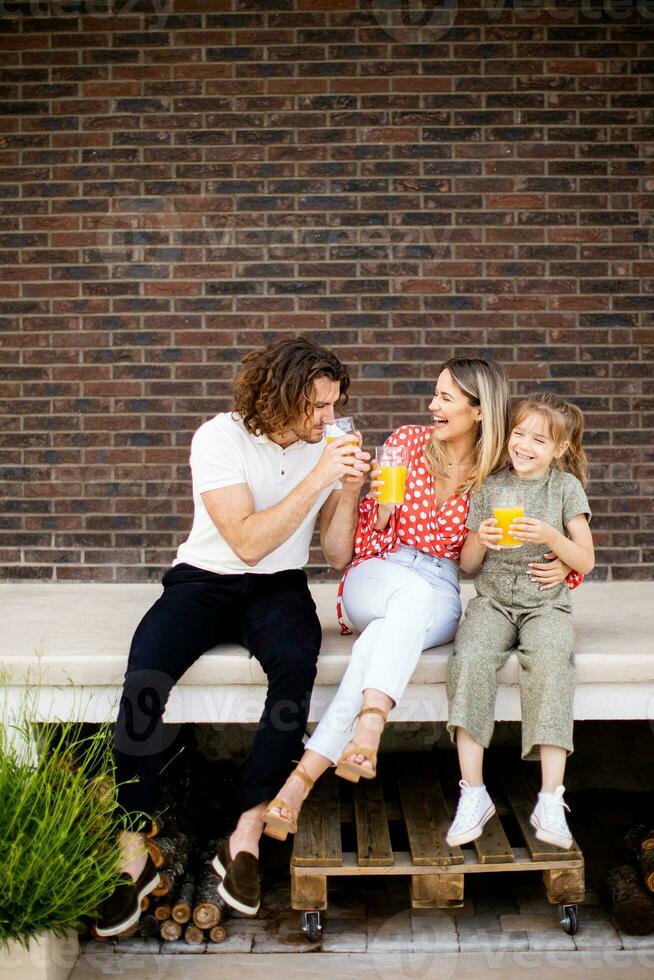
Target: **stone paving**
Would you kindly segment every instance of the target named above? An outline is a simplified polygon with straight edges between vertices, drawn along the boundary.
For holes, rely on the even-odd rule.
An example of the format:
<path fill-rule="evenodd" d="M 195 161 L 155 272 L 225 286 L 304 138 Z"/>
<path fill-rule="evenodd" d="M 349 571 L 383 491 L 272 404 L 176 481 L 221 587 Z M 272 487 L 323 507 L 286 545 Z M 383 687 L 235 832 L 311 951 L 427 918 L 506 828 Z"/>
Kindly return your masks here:
<path fill-rule="evenodd" d="M 566 934 L 559 923 L 557 907 L 547 904 L 539 873 L 514 875 L 471 876 L 466 883 L 468 894 L 463 908 L 454 910 L 417 910 L 408 908 L 408 883 L 402 879 L 377 880 L 373 887 L 361 879 L 350 879 L 345 887 L 335 881 L 329 892 L 329 909 L 322 915 L 323 933 L 320 941 L 311 945 L 301 930 L 301 914 L 291 910 L 289 885 L 281 884 L 268 890 L 258 918 L 250 919 L 234 914 L 224 921 L 229 935 L 223 943 L 188 946 L 182 941 L 170 943 L 135 938 L 111 943 L 87 942 L 83 954 L 90 958 L 114 954 L 147 953 L 219 954 L 229 952 L 263 952 L 278 953 L 319 951 L 339 953 L 424 952 L 504 952 L 598 950 L 654 950 L 654 934 L 639 938 L 623 934 L 611 923 L 607 910 L 592 884 L 588 883 L 586 902 L 579 909 L 579 932 L 573 937 Z"/>
<path fill-rule="evenodd" d="M 188 955 L 253 952 L 410 953 L 501 953 L 574 951 L 609 955 L 612 951 L 654 951 L 654 933 L 644 937 L 628 936 L 614 926 L 600 891 L 607 868 L 620 861 L 618 849 L 621 836 L 651 802 L 645 794 L 599 794 L 595 792 L 569 796 L 574 816 L 571 825 L 586 857 L 586 900 L 579 908 L 579 932 L 573 937 L 566 934 L 559 922 L 558 909 L 546 901 L 540 872 L 466 875 L 464 907 L 451 910 L 410 910 L 408 878 L 374 877 L 330 878 L 327 911 L 322 913 L 322 935 L 318 943 L 310 944 L 301 929 L 301 913 L 291 910 L 287 854 L 275 844 L 261 856 L 264 873 L 262 908 L 255 920 L 231 912 L 224 922 L 229 936 L 223 943 L 188 946 L 182 941 L 171 943 L 138 939 L 85 943 L 83 956 L 91 960 L 113 954 L 176 952 Z M 601 808 L 599 798 L 610 805 Z"/>

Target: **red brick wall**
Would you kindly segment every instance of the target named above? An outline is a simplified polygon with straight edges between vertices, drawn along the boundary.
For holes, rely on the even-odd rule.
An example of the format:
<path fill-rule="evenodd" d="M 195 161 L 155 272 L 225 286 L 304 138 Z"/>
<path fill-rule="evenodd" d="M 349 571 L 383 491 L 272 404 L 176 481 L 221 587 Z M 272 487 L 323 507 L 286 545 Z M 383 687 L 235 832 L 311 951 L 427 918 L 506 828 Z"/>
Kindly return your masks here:
<path fill-rule="evenodd" d="M 109 3 L 109 16 L 90 16 L 91 0 L 65 3 L 16 4 L 2 3 L 0 87 L 0 381 L 0 575 L 6 579 L 155 580 L 190 527 L 192 508 L 187 460 L 191 433 L 205 418 L 230 407 L 230 382 L 241 354 L 285 332 L 305 333 L 332 347 L 352 369 L 352 408 L 371 446 L 404 421 L 423 419 L 439 364 L 453 354 L 488 354 L 505 364 L 517 394 L 543 386 L 574 398 L 586 410 L 599 578 L 645 578 L 654 569 L 654 507 L 652 503 L 654 208 L 654 5 L 644 2 L 561 2 L 547 14 L 541 3 L 462 0 L 428 4 L 356 0 L 188 0 Z"/>

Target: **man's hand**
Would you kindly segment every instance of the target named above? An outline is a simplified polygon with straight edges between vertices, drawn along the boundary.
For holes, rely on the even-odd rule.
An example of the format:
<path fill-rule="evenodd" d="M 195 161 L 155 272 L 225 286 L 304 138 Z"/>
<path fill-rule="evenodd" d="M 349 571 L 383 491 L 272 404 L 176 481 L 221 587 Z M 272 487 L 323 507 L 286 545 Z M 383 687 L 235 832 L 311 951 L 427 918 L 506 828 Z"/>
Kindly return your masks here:
<path fill-rule="evenodd" d="M 358 471 L 358 476 L 346 475 L 342 480 L 343 490 L 354 493 L 358 496 L 363 485 L 370 470 L 370 463 L 371 455 L 361 450 L 362 440 L 361 433 L 356 431 L 356 435 L 358 439 L 359 447 L 357 451 L 353 454 Z"/>
<path fill-rule="evenodd" d="M 530 571 L 528 573 L 530 580 L 538 585 L 541 591 L 553 588 L 565 581 L 568 575 L 571 570 L 569 566 L 556 556 L 554 552 L 548 552 L 543 555 L 544 562 L 530 562 L 529 567 Z"/>
<path fill-rule="evenodd" d="M 550 548 L 557 534 L 557 530 L 545 522 L 534 518 L 523 517 L 521 518 L 514 518 L 509 527 L 509 534 L 518 540 L 526 543 L 547 545 Z"/>
<path fill-rule="evenodd" d="M 477 531 L 477 537 L 479 542 L 484 547 L 491 550 L 501 550 L 501 545 L 498 543 L 503 536 L 503 530 L 499 526 L 495 517 L 491 517 L 481 522 Z"/>
<path fill-rule="evenodd" d="M 370 469 L 370 454 L 361 451 L 361 434 L 356 432 L 358 443 L 356 447 L 347 441 L 347 437 L 341 437 L 328 444 L 319 465 L 324 464 L 326 472 L 335 472 L 327 466 L 339 467 L 337 478 L 341 480 L 341 490 L 334 490 L 320 511 L 320 532 L 321 546 L 329 564 L 337 570 L 341 570 L 352 561 L 354 536 L 356 531 L 360 490 Z M 326 454 L 332 448 L 335 452 Z"/>
<path fill-rule="evenodd" d="M 350 434 L 339 437 L 326 445 L 322 455 L 313 472 L 322 487 L 327 487 L 336 482 L 350 478 L 360 485 L 370 468 L 366 460 L 370 458 L 369 454 L 361 452 L 360 448 L 354 448 L 352 444 L 352 438 Z"/>

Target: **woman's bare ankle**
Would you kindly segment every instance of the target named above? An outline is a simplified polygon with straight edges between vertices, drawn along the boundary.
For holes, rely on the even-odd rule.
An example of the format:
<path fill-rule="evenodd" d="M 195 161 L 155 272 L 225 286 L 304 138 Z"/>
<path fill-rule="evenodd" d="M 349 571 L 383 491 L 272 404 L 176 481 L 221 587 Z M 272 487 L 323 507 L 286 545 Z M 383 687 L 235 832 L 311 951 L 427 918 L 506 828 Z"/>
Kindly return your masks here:
<path fill-rule="evenodd" d="M 370 713 L 360 717 L 355 736 L 354 741 L 361 744 L 365 744 L 375 748 L 381 739 L 385 723 L 383 719 L 378 715 Z"/>
<path fill-rule="evenodd" d="M 293 789 L 293 799 L 302 804 L 309 794 L 310 788 L 302 778 L 296 774 L 291 773 L 291 776 L 294 776 L 290 784 Z"/>
<path fill-rule="evenodd" d="M 360 716 L 354 738 L 353 742 L 374 750 L 378 749 L 385 724 L 385 720 L 375 712 L 367 712 Z M 347 753 L 348 758 L 358 764 L 372 769 L 372 761 L 355 751 Z"/>
<path fill-rule="evenodd" d="M 297 774 L 291 773 L 282 787 L 279 794 L 280 798 L 285 800 L 294 807 L 300 806 L 304 802 L 309 791 L 305 782 Z M 292 817 L 287 808 L 276 805 L 273 809 L 279 810 L 280 814 L 285 818 Z"/>

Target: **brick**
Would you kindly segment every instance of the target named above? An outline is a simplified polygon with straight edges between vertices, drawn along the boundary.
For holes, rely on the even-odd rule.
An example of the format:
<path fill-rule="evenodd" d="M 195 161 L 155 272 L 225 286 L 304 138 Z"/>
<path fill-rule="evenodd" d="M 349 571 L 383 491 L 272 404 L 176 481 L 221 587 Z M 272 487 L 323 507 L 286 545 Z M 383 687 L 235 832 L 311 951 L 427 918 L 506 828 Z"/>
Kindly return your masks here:
<path fill-rule="evenodd" d="M 7 575 L 95 581 L 157 581 L 192 518 L 187 450 L 193 429 L 214 412 L 229 408 L 233 376 L 243 352 L 293 330 L 333 347 L 352 369 L 352 408 L 373 438 L 381 438 L 396 424 L 420 417 L 441 361 L 455 353 L 482 353 L 505 362 L 516 394 L 544 385 L 578 402 L 586 412 L 599 562 L 595 577 L 651 577 L 651 461 L 654 331 L 650 296 L 654 272 L 646 222 L 654 188 L 646 166 L 654 151 L 649 48 L 636 45 L 648 23 L 634 9 L 628 30 L 618 22 L 585 23 L 581 9 L 543 31 L 507 8 L 500 23 L 484 22 L 480 5 L 467 7 L 446 38 L 417 38 L 412 28 L 392 36 L 380 31 L 379 18 L 350 0 L 289 0 L 266 11 L 180 0 L 162 28 L 153 12 L 78 18 L 36 18 L 32 32 L 4 33 L 3 110 L 0 120 L 0 324 L 0 372 L 4 400 L 0 423 L 0 462 L 6 473 L 0 518 Z M 320 570 L 325 560 L 315 547 L 310 561 Z"/>

